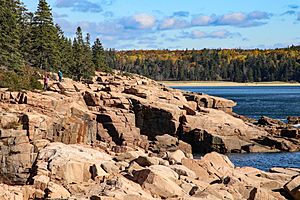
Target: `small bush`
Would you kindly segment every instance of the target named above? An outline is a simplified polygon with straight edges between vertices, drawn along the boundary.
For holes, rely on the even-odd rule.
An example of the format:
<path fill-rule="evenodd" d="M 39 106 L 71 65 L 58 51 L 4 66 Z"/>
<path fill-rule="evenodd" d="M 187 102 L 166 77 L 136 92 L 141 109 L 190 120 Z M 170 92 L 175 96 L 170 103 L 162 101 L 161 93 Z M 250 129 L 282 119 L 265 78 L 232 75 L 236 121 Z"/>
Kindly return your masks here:
<path fill-rule="evenodd" d="M 37 72 L 37 71 L 29 67 L 22 67 L 22 68 L 12 71 L 1 71 L 0 74 L 0 87 L 5 88 L 10 88 L 8 89 L 12 91 L 31 90 L 38 89 L 42 89 L 42 85 L 38 80 L 40 77 Z"/>
<path fill-rule="evenodd" d="M 113 74 L 113 72 L 112 68 L 108 67 L 104 67 L 99 70 L 109 74 Z"/>
<path fill-rule="evenodd" d="M 130 78 L 134 77 L 132 76 L 134 75 L 128 72 L 121 72 L 120 75 L 125 76 Z"/>

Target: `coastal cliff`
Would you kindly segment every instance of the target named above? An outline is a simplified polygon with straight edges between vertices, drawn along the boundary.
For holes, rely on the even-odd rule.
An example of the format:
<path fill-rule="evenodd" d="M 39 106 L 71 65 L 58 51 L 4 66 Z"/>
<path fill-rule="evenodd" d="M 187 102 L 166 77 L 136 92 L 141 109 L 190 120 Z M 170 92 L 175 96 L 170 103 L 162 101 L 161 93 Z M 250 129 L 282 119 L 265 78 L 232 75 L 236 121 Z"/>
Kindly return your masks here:
<path fill-rule="evenodd" d="M 239 168 L 234 166 L 227 157 L 217 153 L 299 151 L 300 147 L 298 129 L 264 117 L 256 125 L 232 113 L 232 108 L 237 104 L 233 101 L 204 94 L 185 92 L 169 88 L 145 77 L 117 72 L 112 75 L 98 72 L 92 81 L 76 82 L 65 78 L 63 82 L 50 81 L 49 91 L 11 92 L 4 88 L 0 89 L 0 146 L 1 150 L 0 185 L 0 199 L 42 199 L 46 198 L 89 199 L 239 199 L 281 199 L 292 198 L 299 199 L 300 192 L 298 188 L 300 169 L 288 169 L 274 168 L 270 173 L 249 167 Z M 209 153 L 199 160 L 193 160 L 193 153 Z"/>

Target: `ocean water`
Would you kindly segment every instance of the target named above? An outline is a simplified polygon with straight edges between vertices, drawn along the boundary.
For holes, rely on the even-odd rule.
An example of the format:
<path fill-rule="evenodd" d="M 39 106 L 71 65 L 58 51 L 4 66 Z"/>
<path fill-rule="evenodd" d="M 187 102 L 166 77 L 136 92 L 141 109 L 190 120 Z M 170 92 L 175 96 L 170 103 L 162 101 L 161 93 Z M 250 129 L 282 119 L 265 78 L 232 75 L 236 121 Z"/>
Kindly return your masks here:
<path fill-rule="evenodd" d="M 187 91 L 200 92 L 233 100 L 237 102 L 237 106 L 233 109 L 236 113 L 250 117 L 256 119 L 260 118 L 262 116 L 266 116 L 277 119 L 284 120 L 289 116 L 300 116 L 300 86 L 232 86 L 228 87 L 173 87 L 175 88 Z"/>
<path fill-rule="evenodd" d="M 229 154 L 227 155 L 231 161 L 236 165 L 234 166 L 249 166 L 257 168 L 266 171 L 273 167 L 294 168 L 300 168 L 300 152 L 281 152 L 279 153 L 262 153 L 240 154 Z"/>
<path fill-rule="evenodd" d="M 262 116 L 266 116 L 284 121 L 286 120 L 287 116 L 300 116 L 300 86 L 241 86 L 230 86 L 228 87 L 174 87 L 174 88 L 187 91 L 200 92 L 233 100 L 237 102 L 237 106 L 232 110 L 238 114 L 257 119 Z M 267 171 L 273 167 L 293 167 L 300 168 L 300 152 L 292 153 L 262 153 L 240 154 L 228 154 L 228 156 L 233 163 L 237 166 L 250 166 Z M 201 155 L 195 155 L 196 158 Z"/>

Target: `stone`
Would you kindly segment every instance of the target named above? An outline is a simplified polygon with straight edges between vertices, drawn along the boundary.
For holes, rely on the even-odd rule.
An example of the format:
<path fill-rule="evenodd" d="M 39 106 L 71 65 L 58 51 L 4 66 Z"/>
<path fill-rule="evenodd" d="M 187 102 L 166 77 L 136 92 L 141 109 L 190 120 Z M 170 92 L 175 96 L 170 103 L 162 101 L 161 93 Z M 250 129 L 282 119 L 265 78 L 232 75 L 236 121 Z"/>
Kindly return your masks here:
<path fill-rule="evenodd" d="M 44 139 L 40 139 L 42 140 L 34 140 L 32 143 L 34 146 L 38 151 L 42 149 L 47 146 L 50 142 L 51 141 Z"/>
<path fill-rule="evenodd" d="M 9 138 L 16 137 L 27 136 L 27 132 L 26 130 L 22 130 L 6 129 L 0 129 L 0 138 Z"/>
<path fill-rule="evenodd" d="M 196 176 L 199 177 L 200 180 L 207 180 L 211 177 L 210 176 L 207 171 L 207 170 L 204 169 L 201 165 L 202 164 L 198 164 L 199 160 L 189 159 L 186 158 L 182 160 L 182 165 L 195 172 Z"/>
<path fill-rule="evenodd" d="M 183 196 L 185 194 L 184 190 L 180 187 L 174 182 L 168 178 L 155 173 L 150 170 L 152 169 L 145 169 L 138 171 L 134 172 L 134 180 L 138 182 L 143 188 L 150 191 L 153 195 L 157 195 L 162 198 L 166 198 L 177 197 Z"/>
<path fill-rule="evenodd" d="M 192 158 L 192 149 L 191 145 L 181 140 L 179 140 L 178 147 L 178 149 L 182 151 L 183 153 L 184 151 L 185 156 L 191 158 Z"/>
<path fill-rule="evenodd" d="M 144 167 L 153 165 L 157 165 L 159 164 L 159 160 L 155 158 L 146 156 L 139 156 L 136 160 L 135 158 L 135 162 L 141 166 Z"/>
<path fill-rule="evenodd" d="M 122 153 L 116 156 L 115 159 L 118 161 L 123 161 L 130 162 L 136 159 L 140 156 L 145 156 L 145 153 L 144 153 L 140 151 L 128 151 L 123 153 Z"/>
<path fill-rule="evenodd" d="M 217 168 L 225 167 L 230 168 L 234 168 L 234 164 L 230 161 L 228 157 L 217 153 L 216 152 L 212 152 L 212 153 L 207 154 L 200 160 L 205 161 L 206 161 L 210 163 L 213 166 Z"/>
<path fill-rule="evenodd" d="M 121 170 L 118 169 L 120 168 L 116 166 L 115 163 L 111 161 L 108 161 L 103 163 L 102 162 L 101 166 L 104 170 L 106 172 L 111 174 L 112 173 L 117 173 Z"/>
<path fill-rule="evenodd" d="M 152 172 L 160 175 L 170 179 L 171 180 L 175 181 L 179 179 L 179 175 L 173 170 L 169 167 L 161 165 L 153 165 L 149 167 L 149 168 Z"/>
<path fill-rule="evenodd" d="M 110 177 L 105 181 L 101 184 L 101 188 L 104 188 L 104 193 L 108 195 L 105 196 L 113 196 L 118 199 L 122 199 L 126 200 L 125 196 L 138 198 L 140 197 L 146 199 L 152 199 L 152 194 L 148 191 L 143 190 L 143 188 L 138 184 L 120 175 L 115 175 L 111 177 Z"/>
<path fill-rule="evenodd" d="M 52 143 L 41 150 L 38 158 L 38 162 L 44 160 L 48 161 L 47 165 L 47 169 L 50 173 L 50 177 L 55 178 L 66 184 L 87 182 L 94 174 L 94 178 L 99 175 L 99 176 L 106 175 L 106 173 L 101 167 L 102 163 L 113 160 L 111 156 L 105 153 L 98 151 L 94 149 L 78 145 L 67 145 L 60 143 Z M 41 171 L 46 171 L 42 167 Z M 39 173 L 39 167 L 36 172 Z M 100 172 L 101 168 L 102 169 L 101 174 Z M 91 172 L 96 172 L 92 174 Z"/>
<path fill-rule="evenodd" d="M 250 198 L 248 199 L 257 200 L 262 200 L 260 199 L 269 200 L 275 200 L 279 199 L 277 198 L 271 194 L 271 192 L 262 188 L 255 188 L 251 191 Z"/>
<path fill-rule="evenodd" d="M 196 179 L 197 177 L 196 173 L 188 168 L 182 165 L 171 165 L 170 168 L 176 172 L 179 176 L 186 176 L 191 178 Z"/>
<path fill-rule="evenodd" d="M 178 139 L 177 138 L 167 134 L 163 134 L 165 135 L 159 135 L 154 138 L 156 139 L 158 143 L 161 148 L 163 147 L 167 147 L 176 146 L 178 142 Z"/>
<path fill-rule="evenodd" d="M 191 183 L 187 183 L 185 182 L 181 184 L 180 185 L 180 186 L 187 194 L 192 195 L 194 194 L 194 190 L 195 192 L 198 188 L 197 186 Z"/>
<path fill-rule="evenodd" d="M 174 162 L 176 164 L 181 164 L 182 159 L 185 158 L 186 158 L 184 153 L 180 150 L 176 150 L 175 152 L 168 152 L 168 158 L 170 162 Z"/>
<path fill-rule="evenodd" d="M 298 175 L 298 176 L 294 178 L 284 186 L 284 188 L 295 200 L 300 199 L 300 175 Z"/>
<path fill-rule="evenodd" d="M 47 194 L 48 198 L 55 199 L 66 199 L 70 197 L 70 194 L 64 187 L 57 184 L 53 182 L 49 182 L 49 184 L 47 186 Z"/>
<path fill-rule="evenodd" d="M 85 101 L 86 105 L 91 106 L 99 106 L 100 104 L 100 98 L 98 97 L 94 94 L 91 93 L 87 91 L 85 93 L 84 91 L 83 97 Z"/>
<path fill-rule="evenodd" d="M 119 161 L 121 162 L 116 162 L 115 165 L 120 169 L 118 170 L 124 171 L 129 165 L 129 163 L 125 161 Z"/>
<path fill-rule="evenodd" d="M 34 180 L 34 187 L 37 189 L 39 189 L 43 191 L 47 188 L 49 181 L 50 183 L 50 178 L 48 176 L 42 175 L 38 175 L 33 178 Z"/>
<path fill-rule="evenodd" d="M 272 167 L 274 168 L 272 168 L 268 171 L 275 173 L 280 173 L 285 174 L 291 176 L 296 176 L 300 173 L 292 169 L 286 168 Z"/>
<path fill-rule="evenodd" d="M 101 179 L 109 174 L 105 171 L 103 169 L 101 166 L 102 165 L 98 165 L 94 164 L 95 165 L 92 165 L 90 170 L 91 172 L 91 176 L 92 174 L 91 178 L 94 180 L 96 180 L 96 178 L 99 179 L 99 178 Z"/>
<path fill-rule="evenodd" d="M 144 169 L 143 167 L 142 167 L 134 161 L 132 161 L 129 165 L 126 170 L 129 174 L 133 174 L 135 172 L 133 171 L 138 171 Z"/>

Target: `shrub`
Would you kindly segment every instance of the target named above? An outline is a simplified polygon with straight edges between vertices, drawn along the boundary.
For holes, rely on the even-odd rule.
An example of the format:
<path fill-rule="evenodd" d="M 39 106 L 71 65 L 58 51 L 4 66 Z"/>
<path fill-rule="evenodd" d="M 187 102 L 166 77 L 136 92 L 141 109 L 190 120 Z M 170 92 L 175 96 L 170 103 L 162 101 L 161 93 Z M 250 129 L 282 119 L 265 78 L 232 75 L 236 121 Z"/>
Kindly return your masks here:
<path fill-rule="evenodd" d="M 36 73 L 38 72 L 30 67 L 23 67 L 21 68 L 13 71 L 5 70 L 0 72 L 0 87 L 7 88 L 12 91 L 31 90 L 38 89 L 42 89 L 42 84 L 37 80 L 41 77 Z"/>

